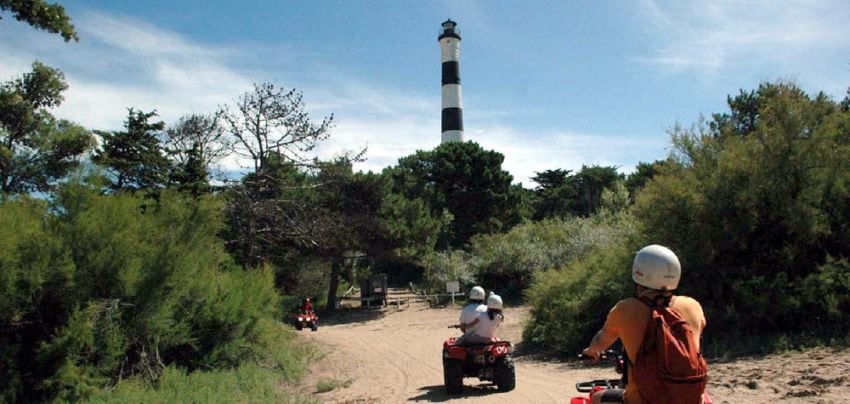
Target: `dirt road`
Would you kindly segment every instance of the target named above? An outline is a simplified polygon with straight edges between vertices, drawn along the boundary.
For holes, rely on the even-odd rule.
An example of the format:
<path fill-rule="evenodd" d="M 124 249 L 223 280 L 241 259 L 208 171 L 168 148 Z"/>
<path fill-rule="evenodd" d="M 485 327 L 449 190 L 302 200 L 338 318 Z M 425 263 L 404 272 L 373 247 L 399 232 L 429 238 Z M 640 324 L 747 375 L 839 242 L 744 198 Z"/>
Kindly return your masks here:
<path fill-rule="evenodd" d="M 511 392 L 499 393 L 490 383 L 481 384 L 474 378 L 464 379 L 464 392 L 456 396 L 446 396 L 443 384 L 441 354 L 442 341 L 459 332 L 445 327 L 457 321 L 458 309 L 434 309 L 414 304 L 409 307 L 353 312 L 322 322 L 318 332 L 302 332 L 301 337 L 314 341 L 324 348 L 327 355 L 313 366 L 302 389 L 325 403 L 399 403 L 412 401 L 482 403 L 564 403 L 577 394 L 574 389 L 575 382 L 597 378 L 617 377 L 609 366 L 588 368 L 576 364 L 545 362 L 521 355 L 516 358 L 517 388 Z M 821 349 L 804 353 L 710 364 L 711 380 L 709 388 L 717 403 L 764 402 L 768 401 L 841 403 L 850 402 L 850 351 L 835 352 Z M 506 321 L 500 330 L 500 337 L 521 343 L 521 325 L 528 315 L 525 308 L 506 308 Z M 318 393 L 319 385 L 338 384 L 332 391 Z"/>

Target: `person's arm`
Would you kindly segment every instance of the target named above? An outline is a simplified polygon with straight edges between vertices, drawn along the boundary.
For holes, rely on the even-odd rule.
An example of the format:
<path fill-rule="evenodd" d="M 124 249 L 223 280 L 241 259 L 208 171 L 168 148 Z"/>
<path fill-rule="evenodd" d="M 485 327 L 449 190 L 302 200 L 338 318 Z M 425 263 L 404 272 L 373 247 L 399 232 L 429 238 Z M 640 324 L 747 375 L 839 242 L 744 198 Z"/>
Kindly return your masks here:
<path fill-rule="evenodd" d="M 583 350 L 582 354 L 592 357 L 596 362 L 599 358 L 599 353 L 611 346 L 619 337 L 619 326 L 617 305 L 610 312 L 602 329 L 598 331 L 591 341 L 588 347 Z"/>
<path fill-rule="evenodd" d="M 464 333 L 467 329 L 475 327 L 479 322 L 480 321 L 477 317 L 475 320 L 469 323 L 465 324 L 461 324 L 461 329 Z"/>

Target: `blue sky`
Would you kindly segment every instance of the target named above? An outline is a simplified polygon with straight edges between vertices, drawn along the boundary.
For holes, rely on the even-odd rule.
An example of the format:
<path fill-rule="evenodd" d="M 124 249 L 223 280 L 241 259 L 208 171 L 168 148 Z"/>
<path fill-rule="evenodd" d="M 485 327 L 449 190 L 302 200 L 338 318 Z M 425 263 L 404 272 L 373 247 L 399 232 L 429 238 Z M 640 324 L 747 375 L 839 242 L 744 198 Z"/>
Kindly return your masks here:
<path fill-rule="evenodd" d="M 269 82 L 303 91 L 307 109 L 316 120 L 333 112 L 336 124 L 331 137 L 317 151 L 322 158 L 368 146 L 367 160 L 355 168 L 377 171 L 418 150 L 432 149 L 440 140 L 440 57 L 437 35 L 441 22 L 451 17 L 462 31 L 461 71 L 466 138 L 505 155 L 504 167 L 529 188 L 534 172 L 559 168 L 578 170 L 583 164 L 615 165 L 628 174 L 638 162 L 664 158 L 669 151 L 669 129 L 676 124 L 691 125 L 703 115 L 725 111 L 727 95 L 756 88 L 763 81 L 792 80 L 810 93 L 821 91 L 841 100 L 850 84 L 850 6 L 846 0 L 800 1 L 678 1 L 632 0 L 581 2 L 577 1 L 158 1 L 78 1 L 62 1 L 82 38 L 79 43 L 64 43 L 59 36 L 37 31 L 5 14 L 0 22 L 0 80 L 5 81 L 26 72 L 34 59 L 63 70 L 70 85 L 65 102 L 55 113 L 92 129 L 120 129 L 128 107 L 146 110 L 156 109 L 168 125 L 187 113 L 210 113 L 250 89 L 253 82 Z M 239 161 L 226 161 L 227 167 L 238 167 Z"/>

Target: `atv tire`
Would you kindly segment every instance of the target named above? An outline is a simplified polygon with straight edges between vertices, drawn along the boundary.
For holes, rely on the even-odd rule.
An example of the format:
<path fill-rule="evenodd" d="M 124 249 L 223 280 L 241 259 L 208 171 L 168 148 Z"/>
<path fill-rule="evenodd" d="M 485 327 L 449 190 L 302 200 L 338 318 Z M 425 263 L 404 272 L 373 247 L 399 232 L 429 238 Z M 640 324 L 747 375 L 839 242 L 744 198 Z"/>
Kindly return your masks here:
<path fill-rule="evenodd" d="M 444 359 L 443 363 L 444 383 L 448 394 L 458 394 L 462 391 L 463 385 L 463 364 L 456 360 Z"/>
<path fill-rule="evenodd" d="M 498 390 L 504 392 L 510 391 L 514 389 L 516 385 L 515 367 L 512 358 L 508 356 L 499 361 L 496 365 L 494 376 L 494 383 L 498 386 Z"/>
<path fill-rule="evenodd" d="M 317 331 L 318 327 L 318 326 L 317 322 L 313 322 L 310 327 L 313 332 Z"/>
<path fill-rule="evenodd" d="M 296 330 L 301 331 L 303 328 L 303 324 L 300 322 L 296 322 L 295 326 Z"/>

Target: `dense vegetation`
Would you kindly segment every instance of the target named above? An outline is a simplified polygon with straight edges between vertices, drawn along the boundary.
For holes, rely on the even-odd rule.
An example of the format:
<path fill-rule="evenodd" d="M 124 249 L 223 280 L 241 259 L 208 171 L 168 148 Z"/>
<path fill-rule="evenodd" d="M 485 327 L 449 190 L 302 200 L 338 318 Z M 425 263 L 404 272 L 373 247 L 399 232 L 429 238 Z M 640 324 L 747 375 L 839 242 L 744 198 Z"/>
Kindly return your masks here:
<path fill-rule="evenodd" d="M 525 340 L 571 354 L 580 350 L 599 326 L 613 303 L 633 292 L 628 270 L 635 250 L 648 243 L 666 244 L 679 254 L 685 271 L 681 290 L 703 302 L 709 323 L 705 344 L 710 354 L 728 350 L 772 350 L 792 343 L 848 343 L 850 290 L 850 97 L 838 103 L 822 94 L 811 97 L 791 83 L 767 83 L 728 99 L 730 110 L 672 133 L 673 152 L 666 159 L 639 164 L 631 175 L 621 175 L 618 167 L 586 166 L 575 172 L 556 167 L 537 173 L 533 191 L 511 183 L 514 179 L 502 167 L 504 155 L 471 142 L 445 144 L 404 157 L 381 173 L 358 173 L 352 168 L 363 152 L 322 162 L 310 152 L 332 134 L 333 115 L 315 121 L 306 113 L 302 93 L 261 82 L 216 112 L 188 115 L 169 126 L 155 112 L 129 108 L 124 130 L 94 131 L 51 115 L 68 86 L 61 71 L 35 61 L 31 71 L 0 85 L 0 308 L 0 398 L 11 403 L 38 400 L 151 401 L 245 401 L 247 397 L 281 401 L 279 382 L 297 379 L 309 361 L 310 347 L 301 347 L 281 321 L 297 300 L 308 295 L 330 310 L 340 291 L 375 273 L 387 273 L 392 283 L 413 282 L 429 293 L 442 292 L 447 281 L 459 281 L 464 289 L 478 283 L 532 309 Z M 37 1 L 0 1 L 0 10 L 70 40 L 77 37 L 64 11 Z M 218 161 L 236 155 L 253 168 L 236 180 L 222 176 Z"/>
<path fill-rule="evenodd" d="M 674 149 L 669 160 L 652 165 L 652 177 L 637 194 L 630 211 L 638 230 L 634 238 L 625 238 L 613 245 L 599 242 L 597 252 L 560 263 L 555 270 L 542 273 L 537 283 L 528 291 L 534 318 L 526 333 L 530 339 L 569 352 L 577 352 L 601 324 L 611 303 L 632 293 L 628 273 L 631 253 L 644 244 L 657 243 L 669 246 L 679 255 L 684 268 L 680 291 L 702 301 L 710 324 L 705 335 L 708 354 L 742 351 L 766 351 L 803 344 L 847 342 L 850 326 L 845 319 L 850 306 L 850 281 L 848 215 L 850 170 L 850 97 L 838 103 L 821 94 L 811 97 L 791 83 L 765 83 L 756 90 L 729 97 L 729 112 L 716 114 L 707 122 L 700 122 L 690 128 L 675 127 L 672 134 Z"/>

